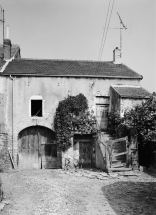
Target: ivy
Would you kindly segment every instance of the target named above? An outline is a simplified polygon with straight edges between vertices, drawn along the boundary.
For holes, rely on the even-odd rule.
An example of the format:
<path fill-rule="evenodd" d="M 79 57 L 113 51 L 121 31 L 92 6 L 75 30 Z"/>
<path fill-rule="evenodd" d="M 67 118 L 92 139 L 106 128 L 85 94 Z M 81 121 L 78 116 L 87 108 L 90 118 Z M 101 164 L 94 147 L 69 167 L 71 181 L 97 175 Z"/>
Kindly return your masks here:
<path fill-rule="evenodd" d="M 59 148 L 63 151 L 64 151 L 71 147 L 71 138 L 73 137 L 74 133 L 89 134 L 97 133 L 98 131 L 96 127 L 96 119 L 94 115 L 93 117 L 93 113 L 88 112 L 88 102 L 86 98 L 83 94 L 80 94 L 76 96 L 69 96 L 65 99 L 62 101 L 60 101 L 58 107 L 57 107 L 55 116 L 54 121 L 54 127 L 56 134 L 56 141 Z"/>
<path fill-rule="evenodd" d="M 118 127 L 122 122 L 123 120 L 120 115 L 120 112 L 116 111 L 114 112 L 109 112 L 108 115 L 108 124 L 107 128 L 110 135 L 114 137 L 117 137 L 118 135 Z"/>

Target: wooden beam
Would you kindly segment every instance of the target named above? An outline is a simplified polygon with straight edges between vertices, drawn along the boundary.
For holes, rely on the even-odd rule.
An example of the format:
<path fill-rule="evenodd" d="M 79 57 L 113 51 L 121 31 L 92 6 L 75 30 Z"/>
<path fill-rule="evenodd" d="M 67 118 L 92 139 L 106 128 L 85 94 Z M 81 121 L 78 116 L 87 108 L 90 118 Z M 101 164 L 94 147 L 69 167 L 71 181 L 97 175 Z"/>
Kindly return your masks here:
<path fill-rule="evenodd" d="M 127 141 L 127 137 L 122 137 L 124 138 L 120 138 L 113 140 L 111 140 L 112 144 L 116 143 L 117 142 L 123 141 Z"/>
<path fill-rule="evenodd" d="M 15 169 L 15 166 L 12 158 L 9 150 L 8 150 L 11 162 L 14 169 Z"/>
<path fill-rule="evenodd" d="M 116 154 L 112 154 L 112 157 L 116 157 L 122 155 L 124 155 L 128 153 L 128 151 L 124 152 Z"/>

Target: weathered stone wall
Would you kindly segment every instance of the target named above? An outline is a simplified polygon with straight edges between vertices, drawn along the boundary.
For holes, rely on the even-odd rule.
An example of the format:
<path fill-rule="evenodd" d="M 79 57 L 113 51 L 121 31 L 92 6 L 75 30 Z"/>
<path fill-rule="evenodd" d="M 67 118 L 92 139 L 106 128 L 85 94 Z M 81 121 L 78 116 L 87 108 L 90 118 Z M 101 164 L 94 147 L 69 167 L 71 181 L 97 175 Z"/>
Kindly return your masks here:
<path fill-rule="evenodd" d="M 106 170 L 106 148 L 102 143 L 96 142 L 96 149 L 95 147 L 96 155 L 96 168 L 104 170 Z"/>
<path fill-rule="evenodd" d="M 5 84 L 6 78 L 2 77 L 0 77 L 0 133 L 4 133 L 6 132 L 5 129 L 5 113 L 6 97 Z"/>
<path fill-rule="evenodd" d="M 89 109 L 95 111 L 95 96 L 109 96 L 109 89 L 112 84 L 128 84 L 138 85 L 140 81 L 134 80 L 103 79 L 93 78 L 82 78 L 48 77 L 14 77 L 14 80 L 11 80 L 10 77 L 4 77 L 3 86 L 4 84 L 3 90 L 7 96 L 5 103 L 5 121 L 6 133 L 13 136 L 13 154 L 14 162 L 17 163 L 16 159 L 18 152 L 18 136 L 19 132 L 25 128 L 30 126 L 39 125 L 44 126 L 53 130 L 53 121 L 56 109 L 58 107 L 58 103 L 69 95 L 75 96 L 82 92 L 88 100 L 89 105 Z M 33 118 L 30 113 L 31 111 L 31 96 L 42 96 L 43 100 L 43 117 Z"/>
<path fill-rule="evenodd" d="M 117 111 L 120 111 L 120 97 L 118 93 L 111 87 L 110 90 L 110 111 L 115 111 L 113 112 Z"/>
<path fill-rule="evenodd" d="M 74 144 L 73 149 L 73 154 L 74 160 L 73 158 L 74 166 L 75 167 L 77 167 L 75 168 L 79 167 L 79 142 L 78 142 Z"/>
<path fill-rule="evenodd" d="M 0 171 L 5 172 L 7 170 L 12 168 L 11 160 L 10 157 L 9 153 L 10 149 L 11 149 L 10 144 L 12 140 L 10 136 L 9 138 L 9 135 L 5 134 L 0 134 Z"/>
<path fill-rule="evenodd" d="M 120 109 L 121 113 L 125 113 L 123 112 L 127 109 L 130 109 L 136 106 L 136 105 L 143 104 L 141 103 L 147 100 L 145 99 L 132 99 L 124 98 L 126 99 L 122 98 L 120 102 Z"/>
<path fill-rule="evenodd" d="M 74 156 L 73 141 L 73 137 L 71 141 L 72 143 L 72 144 L 70 148 L 66 151 L 64 152 L 62 152 L 62 168 L 69 168 L 67 167 L 72 168 L 74 168 Z"/>

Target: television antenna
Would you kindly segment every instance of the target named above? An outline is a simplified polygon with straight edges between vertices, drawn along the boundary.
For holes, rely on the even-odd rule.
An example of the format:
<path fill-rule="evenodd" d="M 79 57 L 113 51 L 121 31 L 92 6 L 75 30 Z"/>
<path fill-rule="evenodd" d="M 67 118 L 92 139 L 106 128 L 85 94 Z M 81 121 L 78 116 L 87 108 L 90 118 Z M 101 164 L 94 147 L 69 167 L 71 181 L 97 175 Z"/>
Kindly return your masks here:
<path fill-rule="evenodd" d="M 120 24 L 120 28 L 111 28 L 111 27 L 107 29 L 120 30 L 120 42 L 121 56 L 122 54 L 122 30 L 127 30 L 127 27 L 124 25 L 122 20 L 118 12 L 117 11 L 118 18 L 119 16 Z"/>
<path fill-rule="evenodd" d="M 120 48 L 122 51 L 122 32 L 123 28 L 125 30 L 127 30 L 127 27 L 124 25 L 122 20 L 118 12 L 117 12 L 120 22 L 120 29 L 119 27 L 120 31 Z"/>
<path fill-rule="evenodd" d="M 3 43 L 4 45 L 4 21 L 5 23 L 4 16 L 4 8 L 3 10 L 1 4 L 0 6 L 0 23 L 2 23 L 3 25 Z"/>

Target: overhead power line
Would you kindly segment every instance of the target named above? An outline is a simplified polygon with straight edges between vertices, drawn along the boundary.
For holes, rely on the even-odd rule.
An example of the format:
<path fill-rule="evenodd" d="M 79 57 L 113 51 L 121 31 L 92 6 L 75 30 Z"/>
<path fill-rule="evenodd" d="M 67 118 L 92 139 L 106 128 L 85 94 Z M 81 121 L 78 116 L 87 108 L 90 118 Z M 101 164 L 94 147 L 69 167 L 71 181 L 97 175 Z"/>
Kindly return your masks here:
<path fill-rule="evenodd" d="M 114 1 L 116 0 L 113 0 L 113 1 L 110 14 L 108 24 L 107 26 L 107 22 L 110 6 L 111 0 L 110 0 L 107 13 L 105 25 L 103 33 L 101 45 L 99 55 L 98 61 L 101 61 L 102 56 L 106 40 L 108 31 L 111 18 L 114 5 Z M 105 32 L 106 30 L 106 34 Z"/>
<path fill-rule="evenodd" d="M 104 39 L 105 32 L 107 21 L 108 16 L 109 12 L 109 11 L 111 0 L 109 2 L 109 4 L 106 17 L 105 26 L 104 26 L 102 39 L 100 49 L 99 56 L 98 60 L 99 60 L 102 52 L 102 48 Z"/>

